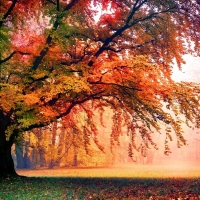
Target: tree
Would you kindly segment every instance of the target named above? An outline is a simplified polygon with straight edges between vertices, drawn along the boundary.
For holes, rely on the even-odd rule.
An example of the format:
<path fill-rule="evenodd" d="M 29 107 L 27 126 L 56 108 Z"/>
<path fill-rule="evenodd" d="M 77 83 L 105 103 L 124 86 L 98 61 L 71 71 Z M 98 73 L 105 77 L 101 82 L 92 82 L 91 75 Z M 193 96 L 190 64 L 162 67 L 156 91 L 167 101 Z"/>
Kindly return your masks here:
<path fill-rule="evenodd" d="M 123 125 L 130 136 L 129 155 L 132 156 L 132 147 L 145 154 L 150 143 L 156 148 L 156 144 L 152 141 L 151 134 L 155 131 L 159 131 L 162 124 L 166 126 L 165 154 L 169 153 L 168 141 L 172 140 L 171 133 L 172 129 L 176 134 L 178 147 L 186 143 L 181 127 L 182 122 L 188 124 L 192 122 L 198 129 L 200 124 L 199 84 L 183 82 L 179 83 L 174 82 L 171 78 L 172 67 L 175 60 L 180 68 L 183 62 L 182 55 L 190 52 L 199 57 L 200 18 L 199 17 L 200 5 L 198 0 L 170 0 L 166 1 L 154 0 L 101 0 L 72 0 L 68 1 L 56 0 L 35 0 L 31 1 L 19 0 L 8 1 L 4 0 L 1 3 L 1 39 L 0 44 L 1 52 L 0 115 L 0 175 L 16 174 L 10 152 L 11 147 L 15 141 L 25 131 L 45 126 L 59 119 L 68 115 L 75 109 L 85 113 L 86 124 L 84 134 L 86 152 L 91 137 L 103 152 L 103 148 L 97 139 L 98 129 L 94 121 L 95 116 L 94 111 L 100 115 L 109 108 L 113 113 L 112 121 L 111 146 L 119 143 L 119 138 Z M 136 144 L 134 136 L 139 133 L 142 139 L 141 145 Z M 99 19 L 95 21 L 98 14 L 97 7 L 104 11 Z M 78 123 L 74 121 L 75 130 L 79 130 Z M 179 116 L 185 116 L 185 120 L 181 121 Z M 165 105 L 168 110 L 164 109 Z"/>

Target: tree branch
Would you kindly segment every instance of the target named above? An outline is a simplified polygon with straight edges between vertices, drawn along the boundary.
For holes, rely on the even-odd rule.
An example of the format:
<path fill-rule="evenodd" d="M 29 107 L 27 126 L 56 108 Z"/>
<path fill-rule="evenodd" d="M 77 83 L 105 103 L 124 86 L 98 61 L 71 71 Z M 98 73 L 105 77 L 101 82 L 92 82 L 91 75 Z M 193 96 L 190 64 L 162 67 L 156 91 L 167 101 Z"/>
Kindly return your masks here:
<path fill-rule="evenodd" d="M 147 2 L 147 0 L 142 1 L 139 5 L 137 5 L 139 1 L 140 0 L 137 0 L 135 3 L 131 12 L 127 19 L 126 23 L 128 26 L 132 18 L 135 13 L 143 4 Z"/>
<path fill-rule="evenodd" d="M 49 2 L 55 5 L 57 4 L 52 0 L 46 0 Z"/>
<path fill-rule="evenodd" d="M 1 64 L 11 59 L 16 53 L 15 51 L 13 52 L 6 58 L 2 60 L 0 60 L 0 64 Z"/>
<path fill-rule="evenodd" d="M 4 63 L 9 60 L 17 53 L 21 54 L 22 55 L 30 55 L 30 53 L 26 52 L 19 51 L 15 51 L 13 52 L 9 55 L 9 56 L 2 60 L 0 60 L 0 64 Z"/>
<path fill-rule="evenodd" d="M 13 0 L 11 5 L 8 10 L 4 15 L 2 19 L 0 21 L 0 28 L 2 26 L 4 22 L 11 13 L 13 10 L 17 2 L 17 0 Z"/>
<path fill-rule="evenodd" d="M 175 6 L 171 7 L 165 10 L 159 12 L 155 12 L 143 18 L 139 18 L 130 23 L 130 21 L 137 9 L 138 9 L 148 0 L 144 0 L 142 3 L 137 6 L 137 1 L 135 4 L 131 13 L 127 19 L 126 24 L 115 32 L 115 33 L 106 39 L 104 43 L 94 55 L 90 61 L 88 62 L 88 66 L 92 67 L 92 66 L 99 55 L 103 53 L 108 47 L 109 43 L 113 41 L 113 39 L 120 35 L 126 30 L 131 27 L 132 27 L 140 22 L 147 20 L 156 16 L 160 14 L 168 12 L 173 9 L 177 7 Z"/>
<path fill-rule="evenodd" d="M 78 0 L 71 0 L 71 2 L 65 7 L 64 11 L 66 11 L 72 8 Z"/>
<path fill-rule="evenodd" d="M 63 117 L 69 114 L 74 107 L 79 104 L 81 104 L 87 101 L 94 99 L 98 99 L 102 98 L 103 95 L 100 95 L 104 92 L 98 92 L 100 93 L 93 94 L 81 100 L 72 101 L 70 105 L 65 111 L 61 113 L 53 119 L 52 120 L 48 120 L 48 121 L 36 124 L 30 125 L 30 126 L 26 128 L 23 128 L 19 131 L 28 131 L 34 128 L 40 128 L 48 125 L 54 121 Z M 59 98 L 58 96 L 57 101 Z M 56 102 L 55 100 L 54 104 Z"/>
<path fill-rule="evenodd" d="M 50 34 L 49 34 L 46 40 L 46 44 L 43 50 L 41 51 L 39 56 L 37 57 L 36 58 L 34 62 L 33 63 L 33 67 L 32 65 L 31 70 L 35 71 L 39 66 L 41 63 L 43 59 L 47 54 L 49 50 L 49 45 L 51 44 L 52 40 L 52 38 Z M 77 0 L 72 0 L 64 9 L 63 11 L 67 11 L 68 10 L 74 5 Z M 57 18 L 53 25 L 52 30 L 55 31 L 57 30 L 59 25 L 59 21 L 58 16 Z M 57 4 L 56 2 L 57 7 L 57 11 L 61 10 L 60 9 L 60 4 L 59 0 L 57 0 Z"/>

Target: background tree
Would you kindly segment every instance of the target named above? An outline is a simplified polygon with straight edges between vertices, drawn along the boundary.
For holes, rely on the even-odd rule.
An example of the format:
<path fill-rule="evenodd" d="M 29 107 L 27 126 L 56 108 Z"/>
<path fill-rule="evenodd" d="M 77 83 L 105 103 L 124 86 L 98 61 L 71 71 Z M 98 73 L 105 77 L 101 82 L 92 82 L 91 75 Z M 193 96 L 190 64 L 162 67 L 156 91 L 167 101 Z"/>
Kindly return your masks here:
<path fill-rule="evenodd" d="M 86 123 L 84 140 L 86 152 L 91 136 L 100 150 L 104 149 L 97 139 L 98 130 L 94 119 L 95 115 L 91 110 L 91 106 L 97 110 L 100 116 L 109 108 L 113 113 L 112 119 L 113 125 L 110 137 L 111 146 L 119 144 L 119 138 L 123 125 L 130 136 L 129 155 L 133 156 L 133 148 L 145 155 L 148 147 L 152 144 L 156 149 L 156 145 L 151 138 L 152 131 L 159 131 L 162 124 L 166 126 L 165 154 L 169 153 L 168 141 L 173 139 L 170 134 L 172 130 L 176 133 L 177 145 L 186 144 L 181 127 L 181 122 L 189 125 L 191 121 L 198 129 L 200 121 L 199 110 L 199 84 L 182 82 L 178 84 L 171 79 L 172 67 L 174 59 L 180 68 L 183 62 L 182 55 L 189 52 L 199 57 L 200 8 L 199 1 L 187 0 L 189 1 L 175 0 L 162 1 L 158 0 L 126 0 L 122 1 L 116 0 L 109 1 L 89 0 L 54 1 L 44 0 L 25 1 L 21 0 L 5 1 L 1 2 L 1 19 L 0 23 L 1 29 L 1 58 L 0 111 L 1 130 L 0 135 L 0 175 L 15 174 L 14 167 L 10 152 L 15 139 L 25 131 L 45 126 L 69 114 L 74 108 L 80 108 L 86 115 Z M 135 134 L 141 135 L 142 145 L 137 145 L 135 141 Z M 101 9 L 103 13 L 95 23 L 95 18 L 98 14 L 97 7 Z M 180 116 L 185 116 L 185 120 L 180 120 Z M 165 105 L 169 111 L 164 109 Z"/>
<path fill-rule="evenodd" d="M 85 151 L 85 128 L 86 124 L 85 119 L 85 115 L 80 108 L 75 108 L 66 116 L 57 122 L 54 122 L 48 126 L 41 128 L 33 129 L 25 133 L 21 141 L 17 141 L 22 144 L 15 144 L 16 158 L 16 165 L 18 169 L 23 168 L 33 168 L 46 167 L 51 168 L 55 167 L 90 166 L 97 166 L 101 165 L 106 166 L 111 165 L 111 157 L 109 150 L 109 134 L 105 133 L 105 126 L 103 131 L 100 122 L 98 127 L 100 134 L 98 137 L 99 142 L 104 144 L 104 147 L 107 148 L 107 152 L 101 152 L 97 147 L 93 138 L 90 140 L 90 144 Z M 127 158 L 127 150 L 122 151 L 122 144 L 118 149 L 118 153 L 125 154 L 123 159 Z M 98 124 L 98 119 L 96 121 Z"/>

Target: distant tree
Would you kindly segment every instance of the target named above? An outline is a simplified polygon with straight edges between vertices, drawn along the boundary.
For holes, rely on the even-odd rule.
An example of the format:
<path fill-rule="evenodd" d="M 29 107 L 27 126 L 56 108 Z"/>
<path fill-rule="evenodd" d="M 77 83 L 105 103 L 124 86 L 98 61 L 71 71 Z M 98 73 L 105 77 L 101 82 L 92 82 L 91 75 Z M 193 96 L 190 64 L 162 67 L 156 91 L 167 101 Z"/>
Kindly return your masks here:
<path fill-rule="evenodd" d="M 0 175 L 3 176 L 16 174 L 11 155 L 11 147 L 15 141 L 23 132 L 48 125 L 58 119 L 69 115 L 72 110 L 85 113 L 84 145 L 87 152 L 91 138 L 103 152 L 103 147 L 97 140 L 98 129 L 94 121 L 95 115 L 94 110 L 100 115 L 109 108 L 113 113 L 113 125 L 110 137 L 111 145 L 119 144 L 119 137 L 122 132 L 122 126 L 126 127 L 127 132 L 130 136 L 129 155 L 132 156 L 132 148 L 140 150 L 142 154 L 146 154 L 146 149 L 151 145 L 156 146 L 151 137 L 151 132 L 160 130 L 161 125 L 165 124 L 166 128 L 165 154 L 169 153 L 168 141 L 172 139 L 170 134 L 172 130 L 176 133 L 178 146 L 186 143 L 182 133 L 180 116 L 185 116 L 185 123 L 193 122 L 198 129 L 200 125 L 200 91 L 199 84 L 182 82 L 178 84 L 171 79 L 172 66 L 175 59 L 180 68 L 183 62 L 182 55 L 188 53 L 192 53 L 199 56 L 200 26 L 200 20 L 199 16 L 200 8 L 199 0 L 169 0 L 165 1 L 155 0 L 72 0 L 68 1 L 56 0 L 16 0 L 10 1 L 2 0 L 0 6 L 1 17 L 0 24 L 0 48 L 1 52 L 0 87 Z M 135 143 L 135 136 L 138 132 L 142 139 L 142 146 Z M 73 128 L 79 131 L 78 122 L 74 121 Z M 190 45 L 195 44 L 193 49 Z M 165 105 L 170 112 L 166 111 Z M 99 13 L 102 13 L 98 19 Z"/>

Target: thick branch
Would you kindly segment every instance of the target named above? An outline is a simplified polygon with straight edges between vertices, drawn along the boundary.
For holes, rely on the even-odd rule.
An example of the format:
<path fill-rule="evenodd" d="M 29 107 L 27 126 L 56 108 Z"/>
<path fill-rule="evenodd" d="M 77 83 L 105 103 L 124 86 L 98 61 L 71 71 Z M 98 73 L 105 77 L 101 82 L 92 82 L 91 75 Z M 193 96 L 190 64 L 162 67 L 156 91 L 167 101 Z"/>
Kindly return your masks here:
<path fill-rule="evenodd" d="M 60 11 L 60 2 L 61 1 L 57 0 L 56 5 L 57 3 L 57 11 Z"/>

